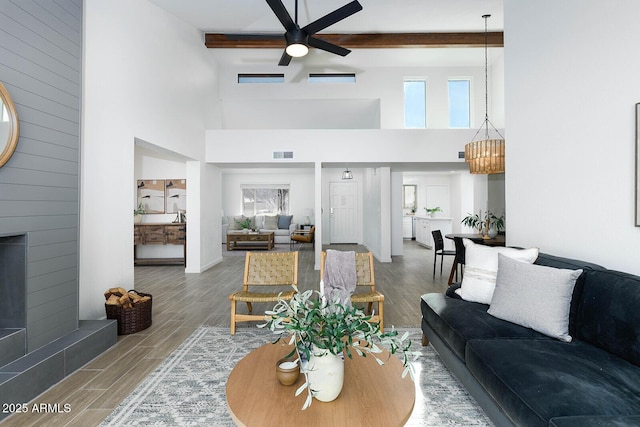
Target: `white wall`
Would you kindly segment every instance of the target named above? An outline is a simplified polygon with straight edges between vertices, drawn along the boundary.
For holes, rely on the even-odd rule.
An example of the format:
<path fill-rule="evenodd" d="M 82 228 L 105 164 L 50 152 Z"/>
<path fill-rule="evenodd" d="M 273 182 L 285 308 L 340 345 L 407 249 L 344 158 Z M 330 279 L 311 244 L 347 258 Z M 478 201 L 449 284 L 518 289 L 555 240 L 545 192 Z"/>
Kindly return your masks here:
<path fill-rule="evenodd" d="M 426 215 L 426 208 L 433 208 L 437 206 L 443 210 L 437 214 L 440 216 L 447 217 L 452 217 L 451 200 L 459 195 L 453 192 L 452 185 L 452 177 L 456 174 L 450 173 L 417 173 L 405 172 L 403 175 L 403 184 L 413 184 L 417 185 L 417 206 L 416 215 Z M 446 203 L 427 200 L 427 188 L 431 186 L 445 187 L 450 196 Z"/>
<path fill-rule="evenodd" d="M 265 128 L 273 128 L 272 123 L 278 123 L 281 128 L 372 128 L 378 121 L 378 127 L 385 129 L 404 129 L 404 94 L 403 83 L 405 78 L 423 78 L 427 80 L 427 115 L 428 127 L 432 129 L 448 129 L 448 77 L 469 77 L 472 82 L 472 128 L 480 127 L 485 115 L 485 97 L 484 66 L 454 67 L 385 67 L 356 70 L 356 83 L 307 83 L 308 72 L 331 72 L 330 68 L 318 70 L 303 67 L 298 64 L 292 64 L 286 68 L 268 65 L 235 67 L 223 66 L 220 71 L 222 108 L 224 112 L 223 129 L 256 128 L 252 116 Z M 285 73 L 285 84 L 237 84 L 237 73 Z M 347 115 L 353 123 L 336 125 L 332 113 L 333 108 Z M 501 70 L 495 70 L 496 78 L 492 77 L 491 91 L 495 82 L 497 92 L 502 85 Z M 490 107 L 502 111 L 502 100 L 492 100 Z M 299 116 L 299 105 L 303 105 L 308 119 Z M 491 56 L 497 56 L 496 67 L 501 67 L 500 54 L 491 52 Z M 484 64 L 484 51 L 479 49 L 475 53 L 481 57 Z M 379 108 L 378 115 L 372 114 L 371 107 Z M 293 114 L 297 120 L 285 120 Z M 350 72 L 342 68 L 339 72 Z"/>
<path fill-rule="evenodd" d="M 249 166 L 253 163 L 261 164 L 265 162 L 275 164 L 325 162 L 342 162 L 353 165 L 357 163 L 368 162 L 392 163 L 397 162 L 446 162 L 457 163 L 465 167 L 464 160 L 458 158 L 458 151 L 464 151 L 464 145 L 472 139 L 475 130 L 416 130 L 394 129 L 372 130 L 368 129 L 350 130 L 335 129 L 247 130 L 215 130 L 206 131 L 206 161 L 214 163 L 244 163 Z M 290 160 L 273 160 L 273 150 L 293 150 L 294 158 Z"/>
<path fill-rule="evenodd" d="M 507 244 L 539 247 L 544 252 L 587 260 L 611 268 L 640 274 L 640 228 L 634 227 L 634 106 L 640 99 L 640 59 L 635 41 L 640 39 L 640 2 L 632 0 L 578 0 L 525 2 L 517 0 L 505 0 L 505 103 L 507 131 L 506 172 L 506 201 L 508 227 Z"/>
<path fill-rule="evenodd" d="M 221 204 L 220 196 L 215 196 L 221 194 L 221 173 L 220 169 L 212 165 L 199 161 L 187 161 L 187 186 L 191 185 L 191 189 L 188 195 L 187 204 L 187 247 L 188 251 L 186 273 L 199 273 L 222 261 L 221 234 L 220 220 Z M 195 221 L 190 219 L 189 211 L 199 214 Z"/>
<path fill-rule="evenodd" d="M 403 211 L 402 207 L 403 195 L 403 172 L 392 172 L 390 185 L 391 197 L 390 203 L 391 213 L 391 256 L 403 256 Z"/>
<path fill-rule="evenodd" d="M 487 175 L 487 193 L 488 202 L 487 206 L 490 212 L 491 212 L 497 216 L 504 214 L 506 219 L 505 194 L 505 174 L 493 174 L 491 175 Z M 506 220 L 505 225 L 506 227 Z"/>
<path fill-rule="evenodd" d="M 222 201 L 221 206 L 225 216 L 236 216 L 242 214 L 241 186 L 247 184 L 288 184 L 290 188 L 290 213 L 296 223 L 301 224 L 304 220 L 304 211 L 309 208 L 314 210 L 314 215 L 311 219 L 312 223 L 315 219 L 314 198 L 314 169 L 312 164 L 309 168 L 303 168 L 285 169 L 281 168 L 247 169 L 240 169 L 222 170 L 222 191 L 221 195 Z M 216 197 L 216 193 L 211 193 L 207 197 Z"/>
<path fill-rule="evenodd" d="M 194 160 L 202 160 L 205 128 L 216 127 L 217 71 L 202 43 L 202 34 L 145 0 L 87 0 L 85 4 L 81 170 L 80 255 L 80 319 L 104 318 L 103 291 L 114 286 L 133 287 L 133 225 L 132 210 L 134 206 L 134 139 L 139 139 Z M 203 212 L 189 212 L 189 221 L 208 221 Z"/>

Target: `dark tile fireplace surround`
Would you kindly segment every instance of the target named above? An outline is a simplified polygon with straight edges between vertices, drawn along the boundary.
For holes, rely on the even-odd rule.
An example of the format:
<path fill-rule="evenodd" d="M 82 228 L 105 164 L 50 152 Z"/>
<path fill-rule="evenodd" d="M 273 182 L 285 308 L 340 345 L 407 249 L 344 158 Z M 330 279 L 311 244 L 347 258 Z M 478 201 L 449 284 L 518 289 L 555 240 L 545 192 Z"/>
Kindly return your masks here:
<path fill-rule="evenodd" d="M 80 320 L 76 330 L 68 334 L 63 334 L 48 344 L 32 351 L 27 351 L 28 318 L 29 318 L 27 295 L 28 247 L 28 234 L 0 235 L 0 403 L 26 403 L 84 365 L 116 343 L 117 339 L 117 323 L 113 320 Z M 0 413 L 0 421 L 10 414 Z"/>

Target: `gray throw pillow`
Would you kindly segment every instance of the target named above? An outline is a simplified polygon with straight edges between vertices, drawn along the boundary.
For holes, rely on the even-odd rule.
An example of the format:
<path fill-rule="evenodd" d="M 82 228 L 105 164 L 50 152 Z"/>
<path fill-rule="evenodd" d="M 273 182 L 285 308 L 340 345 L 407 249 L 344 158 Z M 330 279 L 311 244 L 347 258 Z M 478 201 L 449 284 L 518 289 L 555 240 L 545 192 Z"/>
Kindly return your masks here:
<path fill-rule="evenodd" d="M 488 313 L 493 316 L 522 326 L 530 328 L 549 336 L 569 343 L 572 339 L 568 332 L 569 314 L 572 295 L 576 280 L 583 270 L 570 270 L 530 264 L 514 260 L 499 253 L 497 276 L 495 289 Z"/>
<path fill-rule="evenodd" d="M 292 215 L 279 215 L 278 218 L 278 228 L 281 229 L 289 229 L 289 227 L 292 221 Z"/>
<path fill-rule="evenodd" d="M 274 230 L 278 229 L 278 216 L 276 215 L 273 215 L 269 216 L 265 216 L 264 219 L 264 224 L 263 226 L 265 230 Z"/>

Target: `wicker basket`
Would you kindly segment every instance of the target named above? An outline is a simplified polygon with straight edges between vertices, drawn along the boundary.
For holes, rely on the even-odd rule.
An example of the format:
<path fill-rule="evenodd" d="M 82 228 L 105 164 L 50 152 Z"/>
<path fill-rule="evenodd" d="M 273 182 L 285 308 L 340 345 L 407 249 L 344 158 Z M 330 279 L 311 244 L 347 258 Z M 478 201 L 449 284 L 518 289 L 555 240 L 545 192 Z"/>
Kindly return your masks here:
<path fill-rule="evenodd" d="M 106 313 L 107 319 L 117 319 L 118 335 L 124 335 L 138 332 L 147 328 L 152 325 L 152 295 L 132 290 L 128 292 L 134 292 L 142 297 L 147 296 L 151 299 L 134 304 L 132 308 L 126 309 L 121 306 L 105 304 Z"/>

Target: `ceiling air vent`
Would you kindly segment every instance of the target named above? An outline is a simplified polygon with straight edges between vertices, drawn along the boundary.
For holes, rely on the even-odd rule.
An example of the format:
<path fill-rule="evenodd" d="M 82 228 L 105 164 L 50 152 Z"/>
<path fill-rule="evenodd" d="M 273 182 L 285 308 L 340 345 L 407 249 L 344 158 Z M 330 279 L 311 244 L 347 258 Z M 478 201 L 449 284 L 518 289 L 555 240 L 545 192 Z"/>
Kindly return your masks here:
<path fill-rule="evenodd" d="M 273 159 L 293 159 L 293 152 L 291 151 L 274 151 L 273 154 Z"/>

